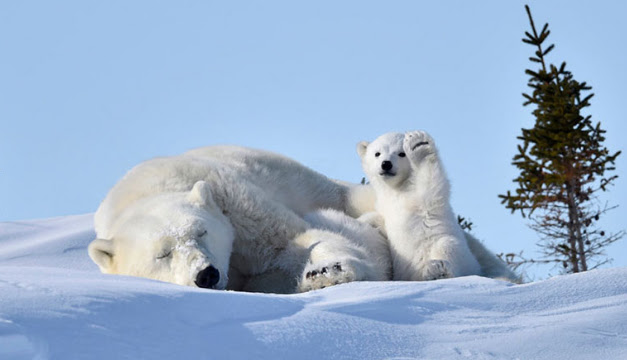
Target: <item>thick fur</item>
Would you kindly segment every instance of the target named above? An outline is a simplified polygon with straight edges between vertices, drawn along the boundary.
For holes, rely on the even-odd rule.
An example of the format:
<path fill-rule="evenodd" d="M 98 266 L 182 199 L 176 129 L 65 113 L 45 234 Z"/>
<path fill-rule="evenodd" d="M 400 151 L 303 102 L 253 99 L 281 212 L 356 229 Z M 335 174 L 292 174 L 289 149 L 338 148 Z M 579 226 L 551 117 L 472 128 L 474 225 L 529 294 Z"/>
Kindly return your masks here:
<path fill-rule="evenodd" d="M 478 240 L 462 231 L 450 205 L 450 186 L 433 140 L 425 131 L 414 131 L 405 134 L 399 133 L 384 134 L 371 143 L 363 142 L 358 145 L 358 152 L 362 160 L 362 166 L 376 194 L 376 213 L 363 215 L 361 219 L 376 226 L 382 227 L 389 240 L 392 258 L 394 280 L 429 280 L 470 275 L 479 275 L 516 280 L 515 275 L 497 258 L 486 249 Z"/>
<path fill-rule="evenodd" d="M 357 221 L 339 213 L 344 212 L 356 216 L 373 208 L 368 202 L 369 191 L 361 185 L 350 185 L 333 181 L 288 158 L 270 152 L 233 146 L 215 146 L 194 150 L 178 156 L 153 159 L 137 165 L 114 186 L 100 206 L 95 216 L 96 238 L 89 247 L 89 254 L 103 272 L 146 277 L 179 284 L 224 289 L 287 293 L 324 287 L 327 283 L 310 281 L 312 268 L 339 264 L 343 271 L 332 282 L 337 283 L 355 280 L 382 280 L 389 276 L 389 259 L 387 266 L 371 255 L 380 251 L 381 237 L 377 239 Z M 312 221 L 305 221 L 304 215 L 312 212 Z M 337 223 L 343 223 L 346 230 L 338 231 Z M 327 208 L 332 209 L 316 215 L 316 211 Z M 368 241 L 358 242 L 365 233 Z M 349 234 L 351 227 L 359 230 Z"/>
<path fill-rule="evenodd" d="M 389 247 L 387 240 L 378 230 L 366 223 L 357 220 L 335 210 L 328 209 L 307 214 L 305 218 L 316 230 L 310 230 L 296 240 L 300 242 L 306 241 L 301 246 L 311 246 L 311 252 L 302 277 L 299 283 L 299 291 L 305 291 L 349 281 L 382 281 L 391 279 L 391 263 Z M 329 259 L 337 259 L 341 257 L 341 261 L 329 262 Z"/>

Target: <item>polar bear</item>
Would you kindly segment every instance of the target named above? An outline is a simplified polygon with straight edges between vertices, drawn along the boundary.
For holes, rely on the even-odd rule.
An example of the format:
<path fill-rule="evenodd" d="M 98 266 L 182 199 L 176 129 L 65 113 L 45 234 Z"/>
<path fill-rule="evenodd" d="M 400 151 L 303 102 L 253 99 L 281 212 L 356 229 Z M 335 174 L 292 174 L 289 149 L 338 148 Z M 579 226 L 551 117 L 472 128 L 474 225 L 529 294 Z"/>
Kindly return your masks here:
<path fill-rule="evenodd" d="M 478 240 L 461 229 L 450 205 L 450 186 L 432 138 L 425 131 L 413 131 L 406 134 L 400 133 L 388 133 L 379 137 L 371 143 L 361 141 L 356 148 L 362 160 L 362 166 L 376 194 L 376 213 L 366 214 L 362 219 L 382 228 L 389 240 L 393 265 L 393 280 L 429 280 L 470 275 L 480 275 L 517 282 L 517 278 L 513 272 Z"/>
<path fill-rule="evenodd" d="M 389 265 L 381 264 L 381 259 L 372 256 L 386 240 L 382 237 L 377 238 L 356 220 L 341 213 L 357 216 L 372 207 L 368 187 L 335 182 L 286 157 L 265 151 L 232 146 L 215 146 L 197 149 L 177 156 L 152 159 L 138 165 L 131 170 L 112 188 L 96 212 L 94 221 L 97 238 L 89 245 L 89 255 L 104 273 L 140 276 L 178 284 L 205 288 L 286 293 L 308 290 L 354 280 L 377 280 L 389 278 Z M 340 223 L 352 224 L 359 231 L 347 232 L 334 231 L 332 227 Z M 324 208 L 336 209 L 315 213 Z M 303 217 L 310 213 L 310 222 Z"/>

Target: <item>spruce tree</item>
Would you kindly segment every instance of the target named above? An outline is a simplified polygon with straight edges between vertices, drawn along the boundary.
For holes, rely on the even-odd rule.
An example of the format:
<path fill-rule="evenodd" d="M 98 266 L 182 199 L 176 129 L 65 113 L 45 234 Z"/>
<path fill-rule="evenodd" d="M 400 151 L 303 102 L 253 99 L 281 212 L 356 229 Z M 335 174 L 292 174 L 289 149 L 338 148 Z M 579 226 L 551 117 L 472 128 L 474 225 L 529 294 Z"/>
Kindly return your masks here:
<path fill-rule="evenodd" d="M 529 60 L 540 68 L 525 71 L 530 77 L 528 85 L 532 90 L 531 94 L 523 94 L 525 99 L 524 106 L 532 105 L 535 124 L 531 129 L 523 129 L 518 139 L 522 141 L 512 162 L 520 171 L 520 175 L 513 181 L 518 184 L 515 192 L 499 196 L 505 206 L 514 212 L 519 210 L 523 217 L 528 216 L 531 221 L 530 227 L 541 235 L 540 246 L 545 257 L 542 261 L 526 260 L 530 262 L 560 262 L 565 273 L 585 271 L 599 266 L 608 261 L 603 248 L 624 236 L 624 231 L 611 234 L 604 231 L 596 225 L 602 215 L 614 208 L 600 203 L 597 192 L 606 190 L 618 176 L 605 176 L 606 171 L 616 170 L 613 165 L 620 151 L 612 154 L 603 145 L 605 131 L 601 129 L 600 122 L 593 123 L 590 115 L 584 117 L 581 112 L 590 105 L 590 100 L 593 96 L 590 86 L 575 79 L 564 62 L 558 67 L 546 62 L 546 57 L 554 48 L 554 44 L 544 47 L 550 33 L 547 23 L 537 32 L 529 7 L 525 6 L 530 22 L 531 32 L 525 32 L 526 37 L 521 41 L 535 47 L 535 54 Z"/>

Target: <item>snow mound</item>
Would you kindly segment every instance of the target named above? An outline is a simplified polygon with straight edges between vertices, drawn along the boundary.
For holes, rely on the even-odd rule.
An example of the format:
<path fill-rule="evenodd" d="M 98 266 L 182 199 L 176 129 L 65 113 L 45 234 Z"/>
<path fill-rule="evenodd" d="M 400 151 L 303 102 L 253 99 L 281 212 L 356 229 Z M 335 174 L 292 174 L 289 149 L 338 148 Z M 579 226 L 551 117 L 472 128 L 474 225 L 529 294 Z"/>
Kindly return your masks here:
<path fill-rule="evenodd" d="M 87 255 L 87 246 L 94 237 L 92 214 L 22 222 L 0 223 L 0 359 L 310 359 L 591 359 L 627 359 L 627 268 L 610 269 L 559 277 L 536 283 L 517 285 L 479 277 L 468 277 L 428 282 L 366 282 L 346 284 L 298 295 L 273 295 L 204 290 L 137 278 L 101 274 Z"/>

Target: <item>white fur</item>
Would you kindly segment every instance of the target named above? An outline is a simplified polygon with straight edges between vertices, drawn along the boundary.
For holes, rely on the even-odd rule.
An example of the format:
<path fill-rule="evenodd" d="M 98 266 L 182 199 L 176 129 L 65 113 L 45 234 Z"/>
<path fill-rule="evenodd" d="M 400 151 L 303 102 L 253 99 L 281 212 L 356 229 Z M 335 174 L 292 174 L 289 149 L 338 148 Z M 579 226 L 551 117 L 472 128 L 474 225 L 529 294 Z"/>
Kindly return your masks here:
<path fill-rule="evenodd" d="M 450 205 L 450 186 L 433 140 L 425 131 L 414 131 L 406 134 L 396 133 L 384 134 L 371 143 L 363 142 L 358 145 L 358 152 L 362 160 L 362 166 L 376 193 L 376 210 L 380 217 L 375 214 L 368 214 L 361 217 L 372 225 L 383 227 L 390 243 L 393 266 L 393 279 L 398 280 L 431 280 L 441 278 L 483 274 L 497 277 L 514 278 L 513 273 L 492 254 L 476 239 L 464 233 L 459 225 Z M 489 271 L 482 273 L 482 264 Z M 384 166 L 384 161 L 389 162 Z"/>
<path fill-rule="evenodd" d="M 311 252 L 302 277 L 299 282 L 299 291 L 305 291 L 349 281 L 382 281 L 391 279 L 391 265 L 388 241 L 374 227 L 350 217 L 343 213 L 332 209 L 327 209 L 306 214 L 305 219 L 317 230 L 310 230 L 296 240 L 303 243 L 303 246 L 310 246 Z"/>
<path fill-rule="evenodd" d="M 307 272 L 306 264 L 345 263 L 344 269 L 352 269 L 353 276 L 342 280 L 379 280 L 385 277 L 385 269 L 379 270 L 380 264 L 370 256 L 369 242 L 359 245 L 351 234 L 313 228 L 302 216 L 323 207 L 344 211 L 356 216 L 365 211 L 372 211 L 373 204 L 368 204 L 368 191 L 363 186 L 343 184 L 329 179 L 285 157 L 264 151 L 231 146 L 215 146 L 194 150 L 178 156 L 153 159 L 137 165 L 114 186 L 102 203 L 95 216 L 96 239 L 90 244 L 89 253 L 102 272 L 146 277 L 195 287 L 198 274 L 204 269 L 215 268 L 219 274 L 219 281 L 211 288 L 272 292 L 288 292 L 316 288 L 315 284 L 301 287 L 300 283 Z"/>

